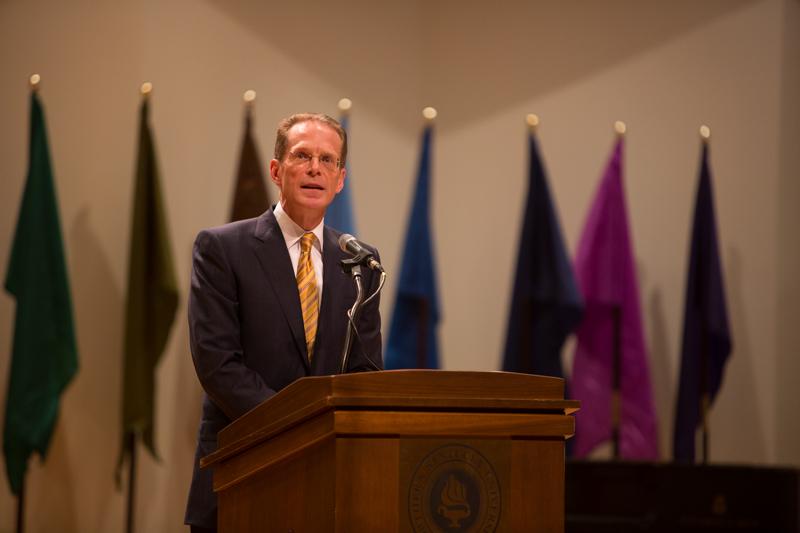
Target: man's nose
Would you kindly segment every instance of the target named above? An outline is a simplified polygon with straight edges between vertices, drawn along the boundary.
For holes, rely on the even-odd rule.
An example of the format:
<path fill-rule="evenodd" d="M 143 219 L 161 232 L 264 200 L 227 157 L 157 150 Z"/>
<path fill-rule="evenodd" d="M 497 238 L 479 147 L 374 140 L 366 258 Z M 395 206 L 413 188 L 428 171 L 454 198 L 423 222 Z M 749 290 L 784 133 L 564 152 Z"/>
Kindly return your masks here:
<path fill-rule="evenodd" d="M 321 173 L 320 168 L 320 162 L 318 156 L 311 156 L 308 165 L 308 172 L 312 175 L 316 175 Z"/>

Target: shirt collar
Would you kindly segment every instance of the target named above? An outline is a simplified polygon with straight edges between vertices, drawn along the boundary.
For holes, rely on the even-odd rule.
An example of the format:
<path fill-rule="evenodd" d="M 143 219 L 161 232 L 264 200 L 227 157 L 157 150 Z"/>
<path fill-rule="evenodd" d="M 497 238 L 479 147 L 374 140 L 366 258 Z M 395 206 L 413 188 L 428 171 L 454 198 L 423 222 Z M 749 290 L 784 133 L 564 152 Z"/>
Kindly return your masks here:
<path fill-rule="evenodd" d="M 283 235 L 288 249 L 295 245 L 306 232 L 302 227 L 295 223 L 283 208 L 279 201 L 274 210 L 274 214 Z M 324 218 L 316 227 L 310 231 L 316 235 L 316 239 L 314 246 L 322 253 L 323 238 Z"/>

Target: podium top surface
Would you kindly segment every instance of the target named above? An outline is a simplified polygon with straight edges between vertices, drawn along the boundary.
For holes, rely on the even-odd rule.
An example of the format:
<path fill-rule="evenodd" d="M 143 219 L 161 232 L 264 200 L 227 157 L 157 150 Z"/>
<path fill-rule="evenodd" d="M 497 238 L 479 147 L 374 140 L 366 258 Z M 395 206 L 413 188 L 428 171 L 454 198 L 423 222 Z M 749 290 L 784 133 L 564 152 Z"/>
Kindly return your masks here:
<path fill-rule="evenodd" d="M 261 428 L 258 432 L 260 439 L 268 438 L 282 429 L 330 410 L 347 409 L 406 411 L 440 411 L 571 414 L 579 408 L 579 401 L 564 400 L 564 380 L 560 378 L 503 372 L 420 370 L 395 370 L 338 375 L 306 377 L 295 381 L 277 394 L 230 424 L 219 433 L 218 451 L 202 460 L 203 467 L 217 462 L 218 456 L 226 455 L 225 448 L 245 446 L 254 438 L 253 427 Z"/>

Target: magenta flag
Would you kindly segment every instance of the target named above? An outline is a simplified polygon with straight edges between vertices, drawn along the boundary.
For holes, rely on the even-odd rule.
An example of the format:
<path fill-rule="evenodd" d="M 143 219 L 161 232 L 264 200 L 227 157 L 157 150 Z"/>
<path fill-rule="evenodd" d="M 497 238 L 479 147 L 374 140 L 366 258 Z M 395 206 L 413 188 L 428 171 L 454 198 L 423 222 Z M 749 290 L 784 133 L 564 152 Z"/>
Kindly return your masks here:
<path fill-rule="evenodd" d="M 615 353 L 619 353 L 617 377 L 620 393 L 619 457 L 626 459 L 658 459 L 658 436 L 645 341 L 643 332 L 633 251 L 629 231 L 623 185 L 623 140 L 620 136 L 609 160 L 581 237 L 575 264 L 577 278 L 585 303 L 584 319 L 577 331 L 577 344 L 571 381 L 573 397 L 581 401 L 581 408 L 576 417 L 576 432 L 573 452 L 576 457 L 585 457 L 598 445 L 612 438 L 612 390 L 615 379 Z"/>

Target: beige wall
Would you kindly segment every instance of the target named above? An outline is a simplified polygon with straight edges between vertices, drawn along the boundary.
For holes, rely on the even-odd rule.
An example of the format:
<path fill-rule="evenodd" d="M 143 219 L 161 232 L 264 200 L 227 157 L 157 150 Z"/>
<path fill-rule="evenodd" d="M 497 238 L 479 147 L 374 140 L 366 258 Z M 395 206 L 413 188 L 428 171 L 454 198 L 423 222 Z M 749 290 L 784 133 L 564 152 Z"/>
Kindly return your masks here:
<path fill-rule="evenodd" d="M 198 229 L 225 222 L 241 131 L 241 92 L 257 89 L 256 130 L 266 159 L 278 118 L 300 109 L 335 113 L 339 97 L 353 98 L 351 163 L 357 220 L 364 240 L 379 246 L 391 276 L 381 308 L 388 325 L 416 163 L 421 107 L 434 104 L 440 111 L 434 154 L 433 220 L 444 319 L 440 330 L 443 368 L 493 370 L 499 367 L 525 187 L 524 114 L 535 111 L 542 119 L 540 140 L 570 251 L 574 249 L 600 173 L 612 145 L 612 121 L 627 121 L 626 185 L 661 433 L 661 458 L 669 458 L 690 220 L 697 175 L 700 123 L 710 124 L 719 228 L 735 347 L 712 419 L 712 459 L 721 462 L 800 465 L 798 327 L 800 305 L 798 228 L 800 112 L 800 3 L 796 0 L 735 0 L 657 2 L 498 2 L 408 2 L 384 7 L 368 1 L 272 6 L 247 1 L 87 2 L 8 1 L 0 3 L 0 259 L 4 275 L 26 168 L 29 73 L 41 73 L 75 307 L 81 371 L 67 391 L 47 462 L 32 461 L 29 476 L 28 531 L 123 531 L 124 493 L 114 490 L 113 473 L 118 450 L 121 340 L 139 84 L 147 79 L 155 85 L 152 114 L 182 295 L 180 313 L 158 375 L 158 445 L 162 462 L 142 456 L 138 497 L 140 531 L 180 531 L 201 393 L 188 356 L 185 308 L 192 240 Z M 0 382 L 7 377 L 14 304 L 4 292 L 0 299 Z M 15 506 L 3 474 L 0 484 L 0 532 L 13 530 Z"/>

